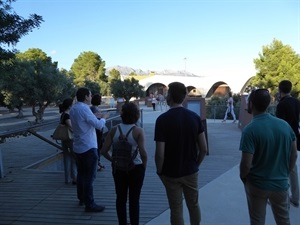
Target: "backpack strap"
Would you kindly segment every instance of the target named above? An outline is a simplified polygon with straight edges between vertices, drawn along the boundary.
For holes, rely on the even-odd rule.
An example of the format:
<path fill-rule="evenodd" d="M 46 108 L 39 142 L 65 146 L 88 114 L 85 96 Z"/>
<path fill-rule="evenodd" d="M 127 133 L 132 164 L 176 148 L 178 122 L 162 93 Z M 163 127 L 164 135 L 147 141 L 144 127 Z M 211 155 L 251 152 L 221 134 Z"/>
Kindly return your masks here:
<path fill-rule="evenodd" d="M 132 126 L 128 131 L 126 135 L 126 139 L 128 137 L 130 133 L 133 129 L 135 126 Z M 120 126 L 119 125 L 119 127 L 120 127 Z"/>
<path fill-rule="evenodd" d="M 137 147 L 132 156 L 132 160 L 135 159 L 138 153 L 139 148 Z M 136 127 L 134 126 L 132 126 L 128 131 L 126 134 L 125 138 L 127 139 L 130 133 L 133 129 L 134 128 Z M 119 135 L 124 137 L 124 135 L 120 126 L 121 125 L 118 125 L 118 129 L 120 133 L 121 134 Z"/>
<path fill-rule="evenodd" d="M 118 131 L 119 129 L 120 137 L 125 138 L 127 139 L 130 133 L 133 129 L 135 126 L 132 126 L 128 131 L 124 137 L 124 135 L 120 125 L 117 126 Z M 114 135 L 115 137 L 115 134 Z"/>

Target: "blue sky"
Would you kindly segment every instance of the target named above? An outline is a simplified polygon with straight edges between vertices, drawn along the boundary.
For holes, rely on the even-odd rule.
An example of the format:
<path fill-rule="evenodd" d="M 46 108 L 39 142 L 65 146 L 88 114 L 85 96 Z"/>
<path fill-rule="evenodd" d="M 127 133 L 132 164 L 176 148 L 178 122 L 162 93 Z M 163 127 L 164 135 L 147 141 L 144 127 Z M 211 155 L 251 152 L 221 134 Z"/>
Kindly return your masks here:
<path fill-rule="evenodd" d="M 21 39 L 16 48 L 23 52 L 30 48 L 40 48 L 55 61 L 58 61 L 58 67 L 69 70 L 75 58 L 85 51 L 97 52 L 106 63 L 106 67 L 119 65 L 131 67 L 137 69 L 158 71 L 166 69 L 188 71 L 201 76 L 222 76 L 249 77 L 256 74 L 253 59 L 257 58 L 263 46 L 271 44 L 274 38 L 292 47 L 299 55 L 300 51 L 300 0 L 240 0 L 236 1 L 222 0 L 19 0 L 11 5 L 17 13 L 26 18 L 31 12 L 41 15 L 45 21 L 40 27 Z"/>

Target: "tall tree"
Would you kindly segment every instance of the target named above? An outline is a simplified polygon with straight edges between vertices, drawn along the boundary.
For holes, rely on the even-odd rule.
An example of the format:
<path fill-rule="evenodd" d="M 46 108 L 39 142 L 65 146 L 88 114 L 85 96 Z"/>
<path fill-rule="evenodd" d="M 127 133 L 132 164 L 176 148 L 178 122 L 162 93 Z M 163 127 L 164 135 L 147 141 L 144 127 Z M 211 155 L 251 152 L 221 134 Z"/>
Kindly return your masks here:
<path fill-rule="evenodd" d="M 74 78 L 74 83 L 78 86 L 83 86 L 85 85 L 87 81 L 97 83 L 101 89 L 101 93 L 106 90 L 103 90 L 102 88 L 107 89 L 106 87 L 108 80 L 107 76 L 105 74 L 105 62 L 98 54 L 94 52 L 88 51 L 89 52 L 84 52 L 79 55 L 74 61 L 74 62 L 71 67 L 71 73 L 73 74 Z"/>
<path fill-rule="evenodd" d="M 49 104 L 57 101 L 61 102 L 64 98 L 72 96 L 74 92 L 74 86 L 72 83 L 72 78 L 67 76 L 62 72 L 57 69 L 57 62 L 52 62 L 52 59 L 39 49 L 30 49 L 25 52 L 16 54 L 16 58 L 12 60 L 4 76 L 2 87 L 2 93 L 5 98 L 6 104 L 19 108 L 19 116 L 22 116 L 22 106 L 26 104 L 31 106 L 33 115 L 36 117 L 36 122 L 40 122 L 43 117 L 44 111 Z M 38 110 L 36 112 L 36 106 L 38 106 Z"/>
<path fill-rule="evenodd" d="M 277 92 L 279 82 L 284 79 L 287 79 L 291 81 L 293 85 L 293 92 L 292 94 L 296 97 L 300 97 L 300 56 L 288 45 L 284 45 L 281 41 L 274 39 L 271 45 L 263 46 L 262 51 L 263 52 L 259 54 L 259 58 L 254 59 L 255 66 L 257 71 L 256 75 L 250 82 L 250 86 L 262 88 L 266 88 L 270 89 L 272 96 Z"/>
<path fill-rule="evenodd" d="M 16 45 L 19 41 L 21 37 L 25 36 L 35 28 L 38 28 L 43 21 L 42 17 L 36 14 L 30 14 L 28 19 L 24 19 L 24 18 L 16 14 L 13 10 L 11 3 L 17 0 L 0 0 L 0 60 L 7 59 L 13 57 L 16 49 L 9 50 L 5 49 L 4 46 L 8 47 Z"/>
<path fill-rule="evenodd" d="M 114 68 L 110 71 L 109 72 L 109 76 L 108 80 L 110 84 L 111 83 L 113 79 L 114 80 L 120 80 L 121 78 L 120 72 Z"/>
<path fill-rule="evenodd" d="M 133 78 L 129 79 L 125 79 L 124 81 L 118 80 L 113 80 L 111 83 L 111 92 L 116 98 L 121 97 L 128 101 L 133 97 L 139 98 L 140 97 L 144 97 L 145 95 L 144 88 L 143 86 L 139 84 L 139 81 Z"/>

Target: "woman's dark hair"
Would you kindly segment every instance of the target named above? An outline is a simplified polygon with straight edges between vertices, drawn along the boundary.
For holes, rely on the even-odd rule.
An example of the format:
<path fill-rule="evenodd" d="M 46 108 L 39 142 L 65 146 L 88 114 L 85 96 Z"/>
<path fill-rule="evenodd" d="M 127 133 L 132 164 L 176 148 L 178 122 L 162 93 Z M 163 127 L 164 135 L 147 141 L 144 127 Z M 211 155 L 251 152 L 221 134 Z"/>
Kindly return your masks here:
<path fill-rule="evenodd" d="M 181 104 L 184 100 L 186 96 L 187 92 L 187 90 L 184 84 L 179 82 L 173 82 L 168 85 L 169 89 L 168 90 L 168 95 L 170 96 L 174 103 L 179 104 Z"/>
<path fill-rule="evenodd" d="M 135 103 L 131 102 L 125 102 L 123 106 L 122 105 L 121 116 L 122 122 L 125 124 L 135 124 L 138 120 L 140 116 L 140 112 L 138 107 Z"/>
<path fill-rule="evenodd" d="M 101 105 L 101 95 L 100 94 L 97 94 L 93 95 L 93 96 L 91 100 L 91 104 L 95 106 Z"/>
<path fill-rule="evenodd" d="M 61 113 L 65 111 L 71 107 L 73 103 L 73 99 L 72 98 L 68 98 L 64 100 L 62 104 L 59 105 L 59 112 Z"/>
<path fill-rule="evenodd" d="M 77 101 L 82 102 L 84 102 L 86 97 L 86 96 L 90 96 L 90 90 L 88 88 L 82 87 L 83 88 L 79 88 L 76 93 L 76 95 Z"/>

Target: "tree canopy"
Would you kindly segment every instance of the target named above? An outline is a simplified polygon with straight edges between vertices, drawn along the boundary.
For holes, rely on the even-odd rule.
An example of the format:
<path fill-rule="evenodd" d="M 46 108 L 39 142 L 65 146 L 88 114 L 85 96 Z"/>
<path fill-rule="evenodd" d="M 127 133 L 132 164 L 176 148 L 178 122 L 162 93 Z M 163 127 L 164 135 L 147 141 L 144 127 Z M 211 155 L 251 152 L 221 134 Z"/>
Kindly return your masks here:
<path fill-rule="evenodd" d="M 139 84 L 139 81 L 133 78 L 129 78 L 131 79 L 125 79 L 124 81 L 118 80 L 112 80 L 111 85 L 111 92 L 114 96 L 115 97 L 121 97 L 128 101 L 133 97 L 139 98 L 140 97 L 144 97 L 145 93 L 143 89 L 143 86 Z"/>
<path fill-rule="evenodd" d="M 93 82 L 98 84 L 101 90 L 102 95 L 103 94 L 107 94 L 106 93 L 108 89 L 108 78 L 105 74 L 105 62 L 97 53 L 89 51 L 80 54 L 74 61 L 74 62 L 71 67 L 71 73 L 73 74 L 74 78 L 74 82 L 77 87 L 85 86 L 85 84 Z"/>
<path fill-rule="evenodd" d="M 62 72 L 57 69 L 57 62 L 52 62 L 52 59 L 39 49 L 32 48 L 23 53 L 17 53 L 15 59 L 11 59 L 5 68 L 7 68 L 6 72 L 3 74 L 1 92 L 4 97 L 4 103 L 12 108 L 17 107 L 22 114 L 22 106 L 25 104 L 31 106 L 33 114 L 37 119 L 37 123 L 42 117 L 45 109 L 49 104 L 57 101 L 62 102 L 65 98 L 73 96 L 75 92 L 71 77 Z M 36 105 L 39 107 L 37 113 L 35 110 Z"/>
<path fill-rule="evenodd" d="M 11 7 L 11 3 L 17 0 L 0 0 L 0 60 L 6 60 L 14 56 L 15 51 L 16 52 L 15 48 L 10 50 L 4 47 L 9 47 L 13 46 L 19 42 L 20 38 L 26 35 L 30 32 L 35 28 L 38 28 L 43 20 L 42 16 L 35 14 L 30 14 L 28 20 L 16 14 Z"/>
<path fill-rule="evenodd" d="M 257 71 L 256 76 L 250 80 L 250 86 L 260 88 L 268 88 L 271 92 L 274 96 L 278 89 L 278 85 L 280 81 L 286 79 L 291 81 L 293 85 L 292 95 L 299 98 L 300 96 L 300 56 L 288 45 L 284 45 L 281 41 L 274 39 L 272 43 L 262 48 L 262 53 L 259 53 L 259 57 L 254 60 L 255 67 Z"/>

